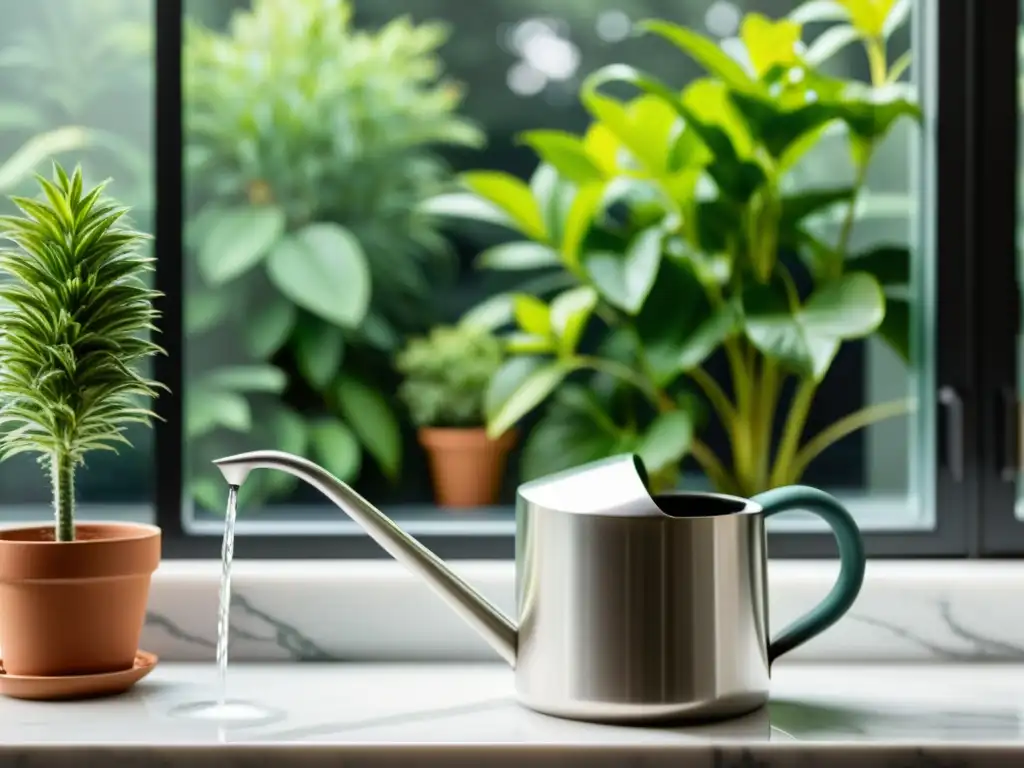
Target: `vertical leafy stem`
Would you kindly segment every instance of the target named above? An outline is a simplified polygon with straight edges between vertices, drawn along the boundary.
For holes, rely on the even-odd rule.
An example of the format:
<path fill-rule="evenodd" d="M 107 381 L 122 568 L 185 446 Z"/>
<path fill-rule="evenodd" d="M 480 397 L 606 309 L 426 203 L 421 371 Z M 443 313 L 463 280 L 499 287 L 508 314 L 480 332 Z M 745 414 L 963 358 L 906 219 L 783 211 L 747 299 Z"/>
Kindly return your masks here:
<path fill-rule="evenodd" d="M 70 452 L 66 450 L 57 450 L 49 458 L 53 495 L 54 510 L 56 525 L 56 540 L 62 542 L 73 541 L 75 537 L 74 530 L 74 514 L 75 506 L 74 483 L 74 460 Z"/>

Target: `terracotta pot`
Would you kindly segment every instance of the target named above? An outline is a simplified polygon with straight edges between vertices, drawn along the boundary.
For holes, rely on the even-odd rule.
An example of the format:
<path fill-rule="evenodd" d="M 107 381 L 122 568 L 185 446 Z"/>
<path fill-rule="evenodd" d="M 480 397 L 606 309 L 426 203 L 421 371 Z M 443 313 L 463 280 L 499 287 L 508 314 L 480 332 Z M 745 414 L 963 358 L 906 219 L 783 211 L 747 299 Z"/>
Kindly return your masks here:
<path fill-rule="evenodd" d="M 13 675 L 55 676 L 104 673 L 130 669 L 134 663 L 146 612 L 151 577 L 161 558 L 161 530 L 153 525 L 110 523 L 85 523 L 76 525 L 76 541 L 54 542 L 54 525 L 25 527 L 0 531 L 0 651 L 6 673 Z"/>
<path fill-rule="evenodd" d="M 508 452 L 515 443 L 516 435 L 512 430 L 495 440 L 488 438 L 484 428 L 420 428 L 419 441 L 427 449 L 436 500 L 440 506 L 464 508 L 491 505 L 497 500 Z"/>

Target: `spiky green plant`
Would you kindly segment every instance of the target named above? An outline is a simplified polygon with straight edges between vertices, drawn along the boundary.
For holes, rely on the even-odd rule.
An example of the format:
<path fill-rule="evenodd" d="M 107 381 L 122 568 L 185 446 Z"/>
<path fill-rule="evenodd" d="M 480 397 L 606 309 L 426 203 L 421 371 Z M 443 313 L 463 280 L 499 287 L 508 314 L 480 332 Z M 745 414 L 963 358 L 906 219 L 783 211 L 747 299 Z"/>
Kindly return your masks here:
<path fill-rule="evenodd" d="M 53 181 L 37 176 L 44 198 L 11 198 L 24 215 L 0 217 L 0 238 L 15 245 L 0 252 L 0 344 L 0 460 L 22 453 L 36 453 L 51 477 L 58 542 L 74 540 L 74 475 L 89 450 L 115 450 L 118 444 L 131 444 L 123 432 L 132 423 L 149 423 L 153 415 L 146 402 L 156 396 L 157 383 L 147 380 L 137 367 L 143 359 L 163 350 L 147 338 L 159 314 L 151 302 L 159 294 L 148 287 L 144 279 L 153 262 L 139 247 L 148 237 L 125 226 L 121 221 L 128 209 L 103 196 L 105 182 L 85 192 L 80 168 L 70 176 L 55 164 Z"/>

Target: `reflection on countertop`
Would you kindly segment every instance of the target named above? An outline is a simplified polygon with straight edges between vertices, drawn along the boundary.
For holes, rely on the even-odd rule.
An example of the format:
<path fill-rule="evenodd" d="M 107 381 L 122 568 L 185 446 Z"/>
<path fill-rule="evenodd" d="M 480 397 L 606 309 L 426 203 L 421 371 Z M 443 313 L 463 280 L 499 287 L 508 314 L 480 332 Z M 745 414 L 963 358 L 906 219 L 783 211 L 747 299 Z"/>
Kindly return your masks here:
<path fill-rule="evenodd" d="M 712 766 L 722 768 L 810 765 L 827 758 L 831 767 L 861 764 L 928 768 L 1024 764 L 1024 665 L 780 665 L 774 673 L 770 706 L 732 721 L 668 728 L 604 726 L 550 718 L 521 708 L 514 702 L 512 672 L 497 664 L 242 664 L 231 670 L 229 697 L 269 707 L 273 716 L 228 727 L 179 716 L 182 705 L 216 697 L 213 665 L 163 664 L 129 694 L 106 700 L 53 704 L 0 700 L 0 765 L 39 766 L 59 765 L 150 766 L 346 765 L 550 765 Z"/>

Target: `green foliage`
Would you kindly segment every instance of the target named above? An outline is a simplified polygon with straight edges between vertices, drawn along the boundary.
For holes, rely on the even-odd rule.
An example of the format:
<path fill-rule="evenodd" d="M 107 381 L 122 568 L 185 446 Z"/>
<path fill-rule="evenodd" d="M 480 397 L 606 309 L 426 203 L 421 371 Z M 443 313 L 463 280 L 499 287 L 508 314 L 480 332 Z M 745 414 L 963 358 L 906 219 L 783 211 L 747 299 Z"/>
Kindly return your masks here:
<path fill-rule="evenodd" d="M 734 58 L 709 37 L 665 21 L 647 21 L 641 28 L 673 45 L 707 72 L 680 91 L 629 65 L 610 65 L 585 77 L 579 98 L 594 120 L 581 136 L 541 129 L 522 136 L 542 161 L 529 184 L 495 171 L 465 173 L 461 190 L 430 200 L 425 210 L 443 217 L 486 219 L 514 230 L 526 239 L 483 253 L 479 266 L 498 270 L 559 269 L 570 285 L 547 302 L 532 296 L 507 296 L 511 318 L 498 315 L 498 297 L 487 304 L 495 328 L 511 319 L 508 347 L 513 354 L 494 378 L 486 401 L 489 429 L 502 432 L 539 406 L 545 413 L 525 445 L 524 470 L 527 476 L 613 452 L 637 451 L 650 463 L 655 486 L 673 486 L 683 457 L 693 456 L 720 490 L 748 494 L 798 480 L 809 462 L 832 443 L 869 422 L 905 411 L 907 403 L 875 405 L 848 416 L 804 442 L 803 430 L 815 393 L 844 341 L 878 335 L 906 358 L 909 338 L 909 251 L 897 243 L 858 256 L 850 252 L 851 233 L 871 157 L 897 120 L 921 116 L 912 98 L 886 59 L 886 39 L 905 17 L 906 3 L 887 0 L 814 1 L 804 4 L 791 18 L 774 21 L 750 12 L 739 29 L 745 55 Z M 793 172 L 827 134 L 844 138 L 854 183 L 841 187 L 801 189 L 794 183 Z M 819 67 L 846 37 L 863 44 L 871 69 L 870 83 L 835 79 Z M 718 419 L 731 443 L 729 457 L 717 457 L 698 436 L 708 416 Z M 721 353 L 730 366 L 729 386 L 718 383 L 703 369 L 709 356 Z M 804 51 L 804 20 L 838 20 Z M 776 414 L 785 382 L 794 382 L 796 393 L 776 435 Z M 629 100 L 606 95 L 608 84 L 639 92 Z M 594 355 L 579 347 L 584 331 L 599 342 Z M 821 225 L 828 215 L 839 221 L 834 233 Z M 810 292 L 796 287 L 809 280 Z"/>
<path fill-rule="evenodd" d="M 405 377 L 399 389 L 399 396 L 407 407 L 414 423 L 422 427 L 478 427 L 484 424 L 484 397 L 491 379 L 501 366 L 503 355 L 500 341 L 487 331 L 472 325 L 433 328 L 426 337 L 413 338 L 397 356 L 396 367 Z"/>
<path fill-rule="evenodd" d="M 145 236 L 119 223 L 128 210 L 102 197 L 103 185 L 85 191 L 79 168 L 70 177 L 56 164 L 53 182 L 38 177 L 46 199 L 12 198 L 23 215 L 0 218 L 0 235 L 16 247 L 0 250 L 0 273 L 10 280 L 0 286 L 0 422 L 5 428 L 0 459 L 23 453 L 37 453 L 52 477 L 58 540 L 74 539 L 74 471 L 90 450 L 116 450 L 118 444 L 130 444 L 123 431 L 131 424 L 148 423 L 152 414 L 143 401 L 156 396 L 156 385 L 145 378 L 137 366 L 146 358 L 162 350 L 147 338 L 158 315 L 151 302 L 158 294 L 147 287 L 142 277 L 152 269 L 152 260 L 139 252 Z"/>
<path fill-rule="evenodd" d="M 390 403 L 352 376 L 357 360 L 386 370 L 403 335 L 421 332 L 435 322 L 434 290 L 451 266 L 447 243 L 419 204 L 442 189 L 452 176 L 434 148 L 440 144 L 476 146 L 483 141 L 477 129 L 457 116 L 462 90 L 444 77 L 437 51 L 448 36 L 443 25 L 398 17 L 373 32 L 353 28 L 351 2 L 344 0 L 255 0 L 250 10 L 236 10 L 224 34 L 189 21 L 183 55 L 187 172 L 191 187 L 188 250 L 195 263 L 187 303 L 190 349 L 233 349 L 242 336 L 242 359 L 190 361 L 191 390 L 200 389 L 186 404 L 200 413 L 190 420 L 196 497 L 209 506 L 208 459 L 258 440 L 278 441 L 296 435 L 294 417 L 305 419 L 305 445 L 347 480 L 360 471 L 364 450 L 388 477 L 397 478 L 401 455 L 398 424 Z M 288 383 L 275 398 L 210 384 L 207 369 L 228 364 L 271 366 L 284 372 Z M 280 432 L 268 432 L 263 414 L 277 413 L 296 391 L 304 401 L 301 415 L 287 407 Z M 272 488 L 247 482 L 248 500 L 279 495 L 293 487 L 288 479 Z"/>

